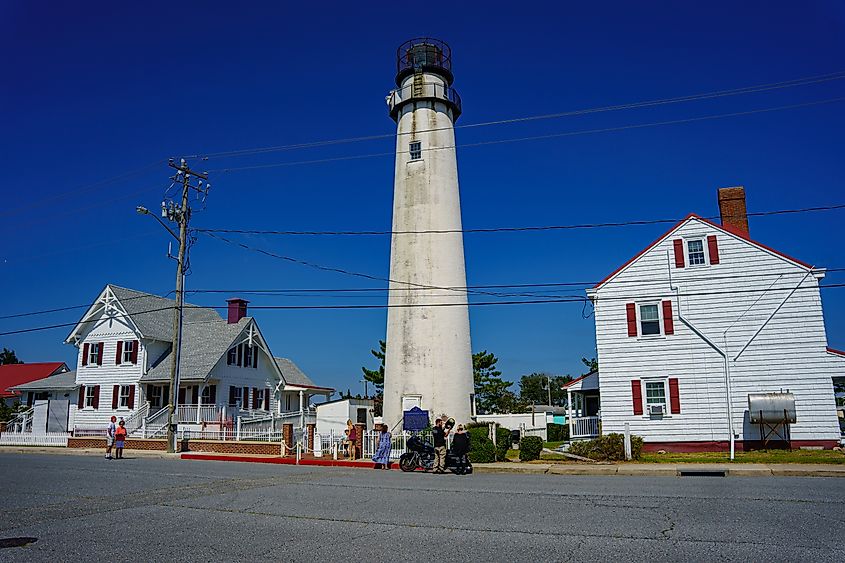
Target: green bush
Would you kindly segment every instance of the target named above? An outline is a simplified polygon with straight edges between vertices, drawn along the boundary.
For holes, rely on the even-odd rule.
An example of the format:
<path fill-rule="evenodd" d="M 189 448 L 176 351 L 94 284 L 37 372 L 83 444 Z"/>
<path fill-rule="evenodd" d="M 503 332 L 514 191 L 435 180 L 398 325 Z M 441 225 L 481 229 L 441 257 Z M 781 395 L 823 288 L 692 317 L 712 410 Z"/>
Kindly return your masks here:
<path fill-rule="evenodd" d="M 570 437 L 569 432 L 569 426 L 560 424 L 550 423 L 547 427 L 547 441 L 554 442 L 569 441 Z"/>
<path fill-rule="evenodd" d="M 520 439 L 519 456 L 520 461 L 530 461 L 539 459 L 541 451 L 542 451 L 543 443 L 541 438 L 536 436 L 525 436 Z"/>
<path fill-rule="evenodd" d="M 577 455 L 599 461 L 625 461 L 624 448 L 624 435 L 616 433 L 610 433 L 601 436 L 594 440 L 573 442 L 570 446 L 568 452 Z M 639 459 L 642 451 L 643 441 L 641 437 L 631 435 L 632 455 L 633 460 Z"/>
<path fill-rule="evenodd" d="M 506 460 L 506 454 L 511 445 L 510 438 L 510 430 L 499 427 L 497 430 L 497 445 L 495 448 L 492 441 L 489 437 L 489 425 L 485 423 L 472 423 L 465 426 L 470 438 L 470 447 L 469 458 L 472 463 L 490 463 L 496 461 L 502 461 Z"/>

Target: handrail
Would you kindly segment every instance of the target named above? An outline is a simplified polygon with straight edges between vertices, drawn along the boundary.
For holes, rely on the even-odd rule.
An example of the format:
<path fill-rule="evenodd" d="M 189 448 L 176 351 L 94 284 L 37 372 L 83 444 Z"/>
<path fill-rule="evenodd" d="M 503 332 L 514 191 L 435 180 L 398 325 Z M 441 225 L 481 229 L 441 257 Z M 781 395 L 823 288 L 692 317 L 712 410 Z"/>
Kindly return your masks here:
<path fill-rule="evenodd" d="M 124 425 L 128 433 L 142 427 L 149 412 L 150 406 L 150 402 L 145 402 L 143 406 L 138 409 L 129 416 L 124 419 Z"/>

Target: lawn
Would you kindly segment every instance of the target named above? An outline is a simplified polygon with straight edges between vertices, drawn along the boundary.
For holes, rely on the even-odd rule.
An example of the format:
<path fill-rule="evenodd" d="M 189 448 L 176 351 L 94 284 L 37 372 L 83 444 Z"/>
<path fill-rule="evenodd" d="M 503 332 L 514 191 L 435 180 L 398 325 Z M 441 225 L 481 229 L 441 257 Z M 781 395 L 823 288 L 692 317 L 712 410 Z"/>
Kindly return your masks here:
<path fill-rule="evenodd" d="M 779 450 L 736 452 L 734 463 L 797 463 L 820 464 L 845 464 L 845 456 L 842 452 L 830 450 L 797 450 L 791 451 Z M 699 453 L 668 453 L 664 454 L 650 453 L 643 453 L 639 462 L 644 463 L 720 463 L 729 462 L 727 452 L 701 452 Z"/>
<path fill-rule="evenodd" d="M 737 452 L 733 463 L 751 463 L 772 464 L 787 463 L 810 464 L 845 464 L 845 456 L 843 452 L 828 450 L 797 450 L 793 451 L 777 450 L 763 451 Z M 664 454 L 650 453 L 643 453 L 640 459 L 633 463 L 729 463 L 728 454 L 724 452 L 701 452 L 697 453 L 668 453 Z M 581 463 L 561 455 L 542 452 L 540 461 L 554 462 Z M 507 458 L 512 461 L 519 461 L 519 451 L 511 449 L 507 454 Z M 560 443 L 547 443 L 545 447 L 552 449 Z"/>

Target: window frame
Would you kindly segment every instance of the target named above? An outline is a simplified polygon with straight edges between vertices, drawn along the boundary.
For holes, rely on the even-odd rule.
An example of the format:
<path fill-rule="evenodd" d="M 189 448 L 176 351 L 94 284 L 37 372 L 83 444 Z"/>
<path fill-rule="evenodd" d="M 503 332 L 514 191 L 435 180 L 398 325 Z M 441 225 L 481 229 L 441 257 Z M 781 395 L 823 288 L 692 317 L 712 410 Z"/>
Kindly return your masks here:
<path fill-rule="evenodd" d="M 96 393 L 97 389 L 96 386 L 90 385 L 85 385 L 85 397 L 84 408 L 94 408 L 94 404 L 96 399 Z"/>
<path fill-rule="evenodd" d="M 409 161 L 418 161 L 422 160 L 422 145 L 421 140 L 411 140 L 408 145 Z"/>
<path fill-rule="evenodd" d="M 149 393 L 148 398 L 151 407 L 160 408 L 163 406 L 163 386 L 155 385 L 151 385 L 147 388 Z"/>
<path fill-rule="evenodd" d="M 211 405 L 211 385 L 206 385 L 202 387 L 198 397 L 200 405 Z"/>
<path fill-rule="evenodd" d="M 660 338 L 664 336 L 664 329 L 661 311 L 661 301 L 654 302 L 648 301 L 646 302 L 637 303 L 637 323 L 638 337 L 647 339 Z M 643 321 L 642 307 L 655 307 L 657 314 L 657 319 L 653 320 Z M 657 322 L 658 332 L 653 334 L 645 334 L 643 328 L 643 322 Z"/>
<path fill-rule="evenodd" d="M 253 355 L 254 351 L 252 347 L 245 343 L 242 344 L 243 348 L 243 367 L 252 367 L 253 359 Z"/>
<path fill-rule="evenodd" d="M 647 419 L 658 420 L 664 418 L 671 418 L 668 376 L 655 376 L 651 377 L 640 378 L 643 385 L 642 395 L 643 409 L 643 418 Z M 648 390 L 649 385 L 653 385 L 658 384 L 662 387 L 663 393 L 663 402 L 649 402 Z M 649 406 L 653 404 L 657 405 L 659 404 L 663 406 L 663 415 L 649 415 Z"/>
<path fill-rule="evenodd" d="M 132 359 L 135 342 L 134 340 L 127 340 L 122 343 L 121 365 L 132 364 Z"/>
<path fill-rule="evenodd" d="M 233 365 L 237 365 L 237 346 L 228 350 L 227 355 L 227 365 L 231 366 Z"/>
<path fill-rule="evenodd" d="M 99 356 L 100 342 L 93 342 L 89 344 L 89 349 L 87 361 L 87 367 L 95 366 L 99 366 L 98 360 Z"/>
<path fill-rule="evenodd" d="M 239 386 L 232 386 L 233 391 L 232 398 L 234 402 L 229 404 L 229 406 L 243 408 L 243 388 Z"/>
<path fill-rule="evenodd" d="M 684 241 L 684 246 L 686 265 L 690 267 L 704 267 L 710 264 L 708 249 L 707 248 L 706 237 L 700 236 L 685 238 Z M 690 249 L 690 243 L 697 243 L 701 244 L 701 251 L 700 251 L 702 262 L 700 263 L 693 263 L 692 260 L 693 253 Z"/>
<path fill-rule="evenodd" d="M 120 385 L 118 395 L 118 409 L 129 409 L 129 398 L 134 390 L 132 385 Z"/>

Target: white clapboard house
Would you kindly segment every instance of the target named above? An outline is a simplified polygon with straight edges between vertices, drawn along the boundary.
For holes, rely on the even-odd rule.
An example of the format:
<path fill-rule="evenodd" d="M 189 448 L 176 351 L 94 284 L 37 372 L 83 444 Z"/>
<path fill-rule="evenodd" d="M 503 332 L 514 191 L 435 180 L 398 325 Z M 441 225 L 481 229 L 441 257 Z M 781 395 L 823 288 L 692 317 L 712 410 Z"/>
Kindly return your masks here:
<path fill-rule="evenodd" d="M 180 381 L 176 414 L 180 430 L 209 432 L 231 430 L 239 423 L 271 422 L 273 429 L 288 421 L 298 427 L 314 421 L 316 416 L 309 400 L 313 395 L 330 396 L 334 390 L 316 385 L 289 360 L 274 357 L 255 319 L 247 315 L 247 302 L 241 299 L 229 299 L 227 318 L 223 318 L 212 308 L 185 305 L 180 363 Z M 155 437 L 164 436 L 170 392 L 174 301 L 159 296 L 107 284 L 65 341 L 78 348 L 75 383 L 78 387 L 77 401 L 71 408 L 72 426 L 79 435 L 103 431 L 112 415 L 125 419 L 131 434 Z"/>
<path fill-rule="evenodd" d="M 789 427 L 793 446 L 835 447 L 840 439 L 832 378 L 845 376 L 845 356 L 828 347 L 819 284 L 826 271 L 786 255 L 749 238 L 744 188 L 719 189 L 721 225 L 691 214 L 587 292 L 594 305 L 599 370 L 569 384 L 572 437 L 590 437 L 599 433 L 622 432 L 627 422 L 632 433 L 643 437 L 647 448 L 680 451 L 727 449 L 732 433 L 739 449 L 753 446 L 760 436 L 760 427 L 751 424 L 748 413 L 748 394 L 788 391 L 794 394 L 797 422 Z"/>

